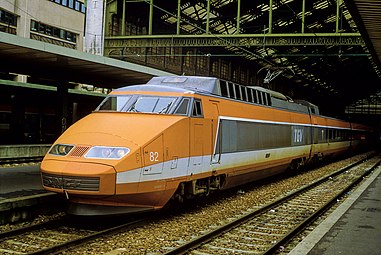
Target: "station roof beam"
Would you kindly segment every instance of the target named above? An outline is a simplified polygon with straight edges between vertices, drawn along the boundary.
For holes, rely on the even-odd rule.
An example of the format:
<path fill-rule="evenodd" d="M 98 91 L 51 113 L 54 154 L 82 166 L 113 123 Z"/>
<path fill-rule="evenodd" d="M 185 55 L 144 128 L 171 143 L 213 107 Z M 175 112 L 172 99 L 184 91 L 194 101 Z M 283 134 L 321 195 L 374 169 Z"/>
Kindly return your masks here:
<path fill-rule="evenodd" d="M 334 100 L 338 100 L 346 104 L 375 91 L 379 75 L 374 61 L 370 56 L 368 45 L 363 39 L 352 16 L 343 0 L 262 0 L 254 1 L 232 0 L 205 0 L 149 1 L 131 3 L 121 0 L 127 7 L 123 10 L 131 15 L 125 22 L 133 23 L 136 16 L 142 17 L 147 16 L 154 18 L 140 21 L 146 27 L 153 26 L 152 34 L 145 33 L 144 29 L 138 33 L 126 33 L 122 35 L 116 31 L 105 38 L 105 55 L 120 59 L 156 57 L 155 53 L 144 50 L 148 48 L 178 48 L 185 47 L 202 49 L 205 55 L 226 58 L 242 58 L 258 70 L 262 67 L 271 66 L 290 67 L 295 71 L 294 81 L 313 91 L 327 95 Z M 367 77 L 368 83 L 360 91 L 348 90 L 348 86 L 354 86 L 363 82 L 363 77 Z M 119 8 L 115 17 L 121 16 Z M 162 50 L 158 56 L 162 56 Z M 140 6 L 145 8 L 136 8 Z"/>

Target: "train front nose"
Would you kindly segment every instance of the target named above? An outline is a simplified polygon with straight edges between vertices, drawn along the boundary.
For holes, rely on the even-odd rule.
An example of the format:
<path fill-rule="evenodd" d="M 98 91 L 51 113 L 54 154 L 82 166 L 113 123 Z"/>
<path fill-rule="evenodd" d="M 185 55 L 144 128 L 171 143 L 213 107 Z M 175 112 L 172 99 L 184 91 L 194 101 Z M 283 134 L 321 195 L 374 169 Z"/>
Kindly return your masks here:
<path fill-rule="evenodd" d="M 41 173 L 43 185 L 46 190 L 52 191 L 60 193 L 75 194 L 104 195 L 115 195 L 115 188 L 116 172 L 113 166 L 103 164 L 87 162 L 69 161 L 54 160 L 50 159 L 51 160 L 44 160 L 41 165 Z"/>

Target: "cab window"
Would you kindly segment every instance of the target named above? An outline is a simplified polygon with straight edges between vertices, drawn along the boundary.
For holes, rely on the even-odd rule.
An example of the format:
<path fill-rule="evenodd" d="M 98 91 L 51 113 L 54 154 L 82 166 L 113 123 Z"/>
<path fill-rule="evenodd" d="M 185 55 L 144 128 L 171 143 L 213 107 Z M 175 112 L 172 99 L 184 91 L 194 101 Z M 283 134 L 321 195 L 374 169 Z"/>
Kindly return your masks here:
<path fill-rule="evenodd" d="M 139 96 L 133 104 L 129 107 L 128 112 L 136 112 L 151 113 L 168 114 L 171 107 L 177 99 L 174 97 L 166 97 L 144 96 Z"/>
<path fill-rule="evenodd" d="M 108 96 L 99 106 L 96 110 L 99 111 L 122 111 L 123 108 L 127 103 L 131 97 L 132 96 Z"/>
<path fill-rule="evenodd" d="M 188 110 L 189 106 L 190 98 L 183 98 L 179 104 L 178 108 L 175 110 L 174 114 L 183 115 L 188 115 Z"/>
<path fill-rule="evenodd" d="M 196 99 L 193 101 L 192 110 L 192 117 L 203 117 L 203 114 L 201 101 L 200 99 Z"/>

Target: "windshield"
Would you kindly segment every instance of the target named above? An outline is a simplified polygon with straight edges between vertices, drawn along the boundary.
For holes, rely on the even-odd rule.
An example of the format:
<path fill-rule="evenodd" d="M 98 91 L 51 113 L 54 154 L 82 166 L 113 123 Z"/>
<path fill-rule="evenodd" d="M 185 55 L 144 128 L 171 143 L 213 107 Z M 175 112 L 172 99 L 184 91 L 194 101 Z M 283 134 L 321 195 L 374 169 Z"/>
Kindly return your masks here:
<path fill-rule="evenodd" d="M 123 108 L 127 103 L 132 96 L 108 96 L 100 105 L 96 110 L 101 111 L 103 110 L 108 111 L 122 111 Z"/>
<path fill-rule="evenodd" d="M 162 114 L 168 113 L 170 108 L 174 103 L 177 98 L 175 97 L 165 97 L 143 96 L 139 96 L 133 104 L 129 107 L 127 111 L 130 112 L 134 112 L 155 113 L 164 113 Z"/>
<path fill-rule="evenodd" d="M 150 113 L 167 114 L 172 113 L 174 108 L 178 106 L 180 99 L 181 98 L 175 97 L 149 96 L 149 95 L 110 95 L 99 105 L 96 111 L 110 111 L 127 112 Z M 181 111 L 178 108 L 174 114 L 186 115 L 188 110 L 188 103 L 189 99 L 186 100 L 184 105 L 184 99 L 182 99 L 179 107 Z"/>

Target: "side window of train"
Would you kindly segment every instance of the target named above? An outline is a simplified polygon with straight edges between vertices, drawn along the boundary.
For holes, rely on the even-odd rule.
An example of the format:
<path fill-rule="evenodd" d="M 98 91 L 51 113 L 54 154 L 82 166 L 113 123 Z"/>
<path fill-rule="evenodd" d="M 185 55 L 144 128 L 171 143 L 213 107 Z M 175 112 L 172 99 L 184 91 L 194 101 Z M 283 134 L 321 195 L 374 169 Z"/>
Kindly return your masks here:
<path fill-rule="evenodd" d="M 190 98 L 183 98 L 179 104 L 179 105 L 175 112 L 173 113 L 175 114 L 182 115 L 186 115 L 188 114 L 188 110 L 189 106 Z"/>
<path fill-rule="evenodd" d="M 201 101 L 200 99 L 196 99 L 193 101 L 192 112 L 192 117 L 203 117 L 202 106 Z"/>

